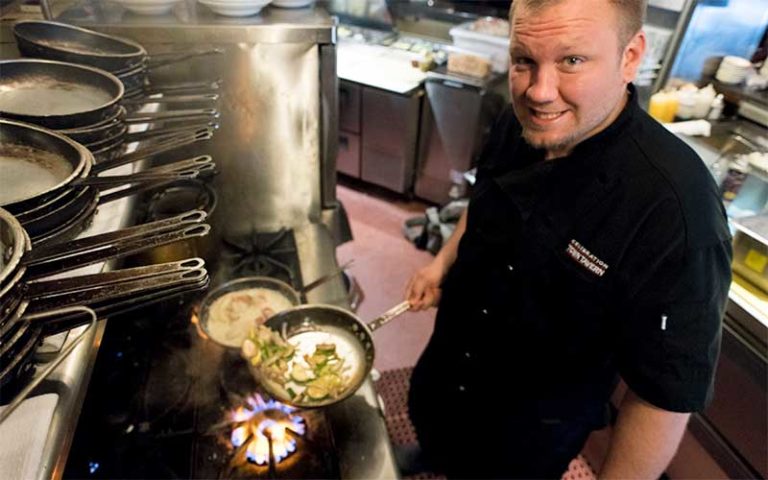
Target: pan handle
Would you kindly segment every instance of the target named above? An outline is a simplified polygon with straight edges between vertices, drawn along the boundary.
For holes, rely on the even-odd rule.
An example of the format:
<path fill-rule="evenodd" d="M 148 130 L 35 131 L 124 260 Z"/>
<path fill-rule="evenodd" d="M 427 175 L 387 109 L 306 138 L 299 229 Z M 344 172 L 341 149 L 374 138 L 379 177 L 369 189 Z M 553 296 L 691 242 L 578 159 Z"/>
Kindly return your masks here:
<path fill-rule="evenodd" d="M 69 242 L 37 247 L 28 255 L 32 259 L 24 262 L 30 265 L 63 255 L 78 253 L 99 246 L 106 246 L 120 240 L 171 230 L 178 227 L 202 223 L 207 217 L 207 213 L 202 210 L 192 210 L 182 214 L 164 219 L 114 231 L 77 239 Z"/>
<path fill-rule="evenodd" d="M 195 123 L 190 125 L 172 126 L 166 126 L 140 131 L 126 133 L 125 138 L 125 143 L 128 143 L 150 139 L 157 140 L 162 140 L 173 137 L 175 135 L 184 133 L 184 134 L 193 132 L 203 128 L 208 128 L 214 130 L 219 129 L 219 123 L 215 121 L 210 121 L 202 123 Z"/>
<path fill-rule="evenodd" d="M 87 304 L 91 308 L 98 311 L 99 306 L 107 306 L 113 301 L 121 301 L 151 292 L 188 285 L 195 285 L 205 281 L 209 277 L 205 268 L 191 269 L 178 269 L 174 272 L 148 278 L 123 280 L 122 282 L 101 284 L 96 280 L 91 279 L 91 285 L 78 291 L 52 291 L 35 298 L 30 307 L 30 311 L 34 312 L 42 310 L 47 310 L 53 306 L 63 306 Z M 61 328 L 62 319 L 57 318 L 55 322 L 49 321 L 46 326 L 46 330 L 62 331 L 73 327 L 73 323 L 67 324 L 67 328 Z"/>
<path fill-rule="evenodd" d="M 24 318 L 30 321 L 36 321 L 47 317 L 65 314 L 80 313 L 84 313 L 90 316 L 91 320 L 87 327 L 68 345 L 62 349 L 59 353 L 40 374 L 22 390 L 15 397 L 0 413 L 0 424 L 10 416 L 12 412 L 16 409 L 43 380 L 48 377 L 69 354 L 84 340 L 86 333 L 90 331 L 95 325 L 97 320 L 97 315 L 92 309 L 81 306 L 64 308 L 36 314 L 26 315 Z"/>
<path fill-rule="evenodd" d="M 220 114 L 217 109 L 211 108 L 205 109 L 185 109 L 157 112 L 149 112 L 134 114 L 124 119 L 124 122 L 128 124 L 138 124 L 155 122 L 159 121 L 194 120 L 207 120 L 219 118 Z"/>
<path fill-rule="evenodd" d="M 150 59 L 147 63 L 147 69 L 151 70 L 160 67 L 176 63 L 193 58 L 203 56 L 223 54 L 225 50 L 222 48 L 215 48 L 211 49 L 193 52 L 182 53 L 176 52 L 172 52 L 154 53 L 150 55 Z M 166 56 L 168 58 L 161 59 Z"/>
<path fill-rule="evenodd" d="M 186 260 L 118 270 L 58 279 L 32 281 L 27 283 L 27 298 L 36 298 L 42 296 L 81 291 L 93 287 L 94 285 L 103 286 L 118 284 L 125 281 L 146 279 L 178 272 L 199 269 L 204 267 L 204 261 L 199 258 L 191 258 Z"/>
<path fill-rule="evenodd" d="M 206 93 L 204 94 L 198 94 L 180 95 L 156 97 L 144 96 L 134 99 L 125 99 L 120 103 L 124 105 L 164 104 L 186 103 L 199 102 L 214 102 L 219 100 L 219 93 Z"/>
<path fill-rule="evenodd" d="M 127 164 L 171 150 L 200 141 L 212 139 L 213 131 L 209 128 L 203 128 L 189 134 L 184 134 L 158 142 L 146 148 L 136 151 L 113 160 L 96 163 L 93 168 L 93 172 L 99 172 Z"/>
<path fill-rule="evenodd" d="M 101 191 L 97 202 L 101 205 L 120 198 L 144 192 L 162 188 L 173 183 L 173 181 L 161 180 L 157 181 L 148 181 L 136 182 L 126 186 L 121 189 L 111 189 L 107 192 Z M 216 165 L 210 156 L 206 155 L 188 159 L 149 169 L 158 172 L 165 172 L 182 171 L 191 168 L 198 172 L 198 176 L 204 176 L 211 175 L 216 173 Z"/>
<path fill-rule="evenodd" d="M 298 293 L 303 296 L 310 291 L 316 288 L 326 282 L 341 274 L 345 270 L 353 263 L 354 259 L 351 259 L 338 268 L 334 271 L 328 274 L 322 276 L 313 281 L 306 285 L 302 288 L 298 290 Z"/>
<path fill-rule="evenodd" d="M 379 328 L 390 322 L 390 321 L 408 311 L 411 307 L 408 301 L 406 301 L 399 304 L 385 312 L 367 324 L 371 331 L 374 331 Z"/>
<path fill-rule="evenodd" d="M 42 262 L 38 262 L 28 267 L 29 278 L 34 279 L 96 263 L 132 254 L 159 246 L 206 235 L 211 231 L 209 224 L 199 224 L 185 227 L 154 235 L 130 238 L 97 248 L 93 248 L 73 255 L 64 254 Z"/>
<path fill-rule="evenodd" d="M 187 82 L 171 84 L 151 84 L 144 88 L 144 92 L 148 95 L 159 93 L 166 94 L 177 92 L 200 91 L 214 92 L 220 90 L 222 82 L 221 78 L 212 81 L 192 82 Z"/>

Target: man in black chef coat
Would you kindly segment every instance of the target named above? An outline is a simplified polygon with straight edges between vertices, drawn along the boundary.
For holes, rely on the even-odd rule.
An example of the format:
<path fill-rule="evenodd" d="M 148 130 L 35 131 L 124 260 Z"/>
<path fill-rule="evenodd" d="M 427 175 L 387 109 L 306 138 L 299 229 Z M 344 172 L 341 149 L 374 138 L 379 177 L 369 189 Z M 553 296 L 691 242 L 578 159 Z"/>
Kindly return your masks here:
<path fill-rule="evenodd" d="M 639 108 L 632 82 L 647 44 L 641 29 L 645 6 L 643 0 L 516 0 L 512 5 L 509 79 L 512 107 L 501 116 L 479 163 L 478 178 L 470 203 L 455 232 L 431 264 L 418 271 L 407 286 L 407 296 L 416 310 L 439 304 L 434 333 L 413 374 L 408 407 L 425 457 L 434 468 L 456 477 L 559 478 L 592 431 L 607 424 L 606 405 L 620 375 L 629 389 L 621 402 L 601 478 L 658 478 L 674 455 L 691 412 L 701 410 L 711 399 L 714 369 L 719 351 L 721 322 L 730 281 L 731 240 L 715 183 L 697 155 Z"/>

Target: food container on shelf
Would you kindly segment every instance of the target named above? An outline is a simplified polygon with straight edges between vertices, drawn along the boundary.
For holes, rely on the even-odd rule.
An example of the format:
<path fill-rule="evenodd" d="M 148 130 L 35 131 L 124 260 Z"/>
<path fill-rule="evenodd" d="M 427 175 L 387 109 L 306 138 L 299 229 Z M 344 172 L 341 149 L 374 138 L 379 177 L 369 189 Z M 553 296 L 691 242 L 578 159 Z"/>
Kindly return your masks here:
<path fill-rule="evenodd" d="M 451 28 L 450 32 L 455 46 L 461 48 L 489 55 L 492 60 L 492 71 L 499 73 L 507 72 L 509 65 L 509 47 L 508 24 L 505 20 L 490 18 L 469 22 Z"/>
<path fill-rule="evenodd" d="M 760 289 L 768 294 L 768 215 L 762 214 L 733 220 L 733 225 L 735 229 L 732 267 L 734 272 L 740 275 Z"/>
<path fill-rule="evenodd" d="M 452 46 L 446 47 L 448 54 L 447 68 L 448 72 L 472 77 L 483 78 L 490 74 L 492 67 L 492 57 L 488 54 Z"/>

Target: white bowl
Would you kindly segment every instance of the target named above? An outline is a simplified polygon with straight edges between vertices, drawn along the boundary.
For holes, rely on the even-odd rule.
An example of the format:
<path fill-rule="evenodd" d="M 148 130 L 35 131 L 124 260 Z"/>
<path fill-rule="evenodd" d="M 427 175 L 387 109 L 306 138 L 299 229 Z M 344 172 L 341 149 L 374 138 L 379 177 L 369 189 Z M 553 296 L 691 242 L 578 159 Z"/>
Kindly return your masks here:
<path fill-rule="evenodd" d="M 309 6 L 313 4 L 314 0 L 272 0 L 272 5 L 276 7 L 283 8 L 301 8 Z"/>
<path fill-rule="evenodd" d="M 180 0 L 115 0 L 121 5 L 128 10 L 135 13 L 145 15 L 160 15 L 169 13 L 172 9 Z"/>
<path fill-rule="evenodd" d="M 197 0 L 202 4 L 206 6 L 217 14 L 234 17 L 241 17 L 254 15 L 261 11 L 263 7 L 270 3 L 272 0 Z"/>

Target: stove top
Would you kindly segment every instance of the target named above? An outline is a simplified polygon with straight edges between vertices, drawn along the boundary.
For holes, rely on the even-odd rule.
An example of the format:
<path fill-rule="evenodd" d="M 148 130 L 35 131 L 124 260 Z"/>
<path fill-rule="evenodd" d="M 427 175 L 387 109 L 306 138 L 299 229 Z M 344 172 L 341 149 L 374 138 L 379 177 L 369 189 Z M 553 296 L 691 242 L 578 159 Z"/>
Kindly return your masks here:
<path fill-rule="evenodd" d="M 279 462 L 261 465 L 248 461 L 243 450 L 232 444 L 232 412 L 261 392 L 237 350 L 224 348 L 201 337 L 191 319 L 194 306 L 202 299 L 202 295 L 151 307 L 122 318 L 112 318 L 107 325 L 64 476 L 72 478 L 340 478 L 339 462 L 330 425 L 323 410 L 300 411 L 307 432 L 296 440 L 296 452 Z M 229 239 L 221 246 L 214 279 L 217 283 L 248 275 L 265 275 L 280 279 L 298 288 L 302 283 L 293 231 L 282 230 L 238 239 Z"/>

